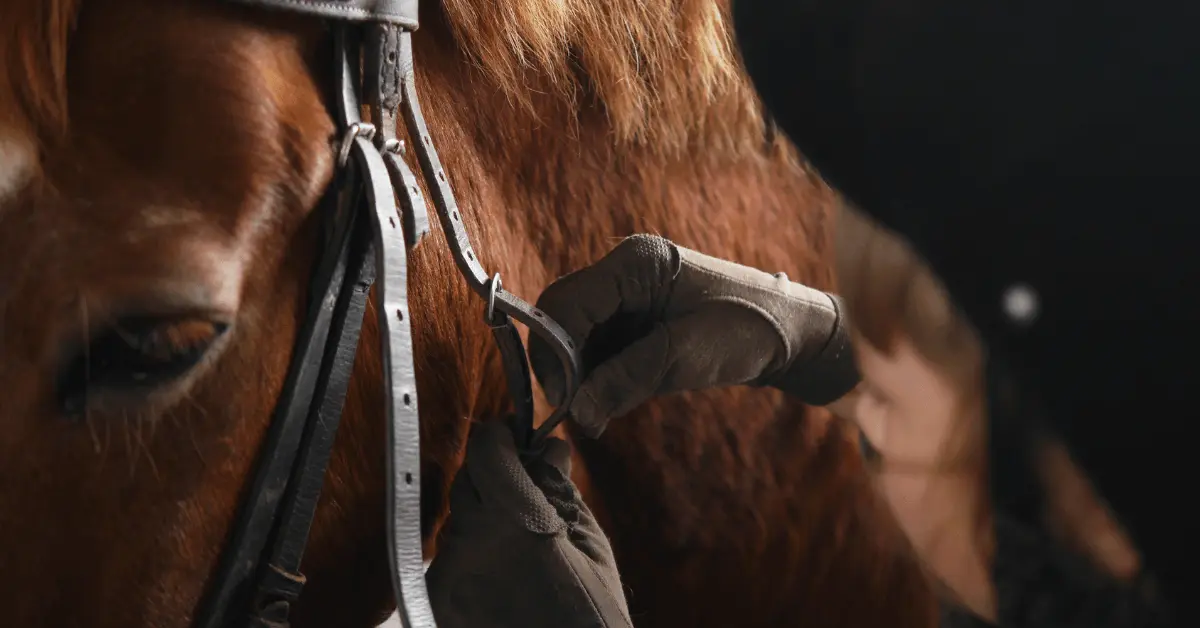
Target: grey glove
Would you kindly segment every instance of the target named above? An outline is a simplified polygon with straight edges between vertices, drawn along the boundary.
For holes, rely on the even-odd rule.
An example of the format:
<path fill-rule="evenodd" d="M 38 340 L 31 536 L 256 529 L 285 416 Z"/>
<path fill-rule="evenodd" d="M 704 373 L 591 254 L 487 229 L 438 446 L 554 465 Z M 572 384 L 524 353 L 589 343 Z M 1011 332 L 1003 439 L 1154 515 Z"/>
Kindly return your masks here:
<path fill-rule="evenodd" d="M 519 456 L 510 426 L 505 421 L 476 425 L 470 437 L 464 464 L 454 480 L 450 494 L 450 516 L 439 540 L 439 551 L 425 576 L 436 620 L 444 628 L 628 628 L 632 626 L 609 543 L 570 479 L 570 449 L 564 441 L 550 437 L 540 455 Z"/>
<path fill-rule="evenodd" d="M 611 417 L 624 414 L 656 395 L 677 391 L 743 384 L 775 386 L 813 405 L 825 405 L 843 396 L 859 382 L 841 312 L 845 309 L 838 298 L 789 280 L 782 273 L 775 275 L 697 253 L 657 236 L 637 235 L 627 238 L 597 263 L 559 279 L 543 292 L 536 306 L 563 326 L 577 344 L 585 348 L 583 381 L 570 409 L 576 423 L 591 437 L 602 433 Z M 554 353 L 536 336 L 530 342 L 531 366 L 552 404 L 562 399 L 563 374 Z M 587 353 L 601 345 L 618 349 L 614 355 L 598 357 Z"/>

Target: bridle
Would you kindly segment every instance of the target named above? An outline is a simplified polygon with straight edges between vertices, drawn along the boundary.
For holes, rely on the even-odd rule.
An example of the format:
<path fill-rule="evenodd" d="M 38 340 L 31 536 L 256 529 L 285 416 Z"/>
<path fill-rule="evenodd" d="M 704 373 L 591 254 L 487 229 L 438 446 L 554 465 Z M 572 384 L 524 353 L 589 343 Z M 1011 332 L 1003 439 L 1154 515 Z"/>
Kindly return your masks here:
<path fill-rule="evenodd" d="M 407 290 L 407 254 L 429 231 L 426 205 L 415 175 L 402 158 L 406 148 L 397 138 L 398 118 L 402 118 L 455 262 L 468 285 L 486 301 L 485 319 L 498 343 L 520 431 L 518 443 L 533 450 L 565 416 L 581 372 L 579 351 L 564 330 L 541 312 L 502 288 L 500 276 L 486 274 L 471 246 L 463 221 L 421 112 L 415 87 L 411 35 L 418 25 L 418 0 L 231 0 L 236 3 L 302 13 L 328 20 L 334 33 L 335 66 L 332 108 L 337 129 L 338 172 L 320 205 L 325 235 L 310 288 L 310 304 L 292 356 L 289 372 L 252 479 L 246 490 L 230 537 L 193 622 L 197 628 L 244 626 L 279 628 L 289 625 L 289 613 L 306 580 L 299 570 L 347 392 L 370 288 L 374 283 L 387 389 L 388 545 L 392 582 L 401 621 L 408 628 L 436 626 L 424 581 L 420 515 L 419 420 Z M 534 430 L 531 379 L 524 346 L 512 319 L 522 323 L 548 343 L 563 364 L 567 393 L 562 403 L 542 425 Z M 369 110 L 370 124 L 359 117 L 363 104 Z"/>

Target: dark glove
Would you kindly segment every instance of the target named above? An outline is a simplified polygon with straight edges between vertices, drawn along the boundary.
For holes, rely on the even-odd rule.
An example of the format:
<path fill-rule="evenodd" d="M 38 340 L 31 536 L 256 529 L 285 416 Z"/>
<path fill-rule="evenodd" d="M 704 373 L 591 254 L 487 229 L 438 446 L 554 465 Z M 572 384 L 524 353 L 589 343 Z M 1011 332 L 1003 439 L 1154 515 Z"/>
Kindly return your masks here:
<path fill-rule="evenodd" d="M 454 480 L 450 494 L 450 516 L 439 542 L 439 550 L 426 576 L 435 617 L 441 628 L 632 628 L 610 544 L 570 479 L 570 449 L 564 441 L 549 437 L 541 454 L 524 459 L 518 455 L 510 425 L 498 421 L 476 425 L 468 442 L 465 463 Z"/>
<path fill-rule="evenodd" d="M 844 307 L 836 297 L 788 280 L 782 273 L 775 275 L 697 253 L 657 236 L 637 235 L 627 238 L 597 263 L 559 279 L 543 292 L 536 306 L 563 326 L 585 353 L 598 344 L 615 345 L 620 351 L 588 367 L 570 409 L 577 424 L 591 437 L 602 433 L 611 417 L 624 414 L 656 395 L 677 391 L 743 384 L 775 386 L 813 405 L 825 405 L 843 396 L 859 382 L 843 320 Z M 536 336 L 530 342 L 531 365 L 552 404 L 562 399 L 563 375 L 554 352 Z M 629 333 L 606 331 L 602 342 L 592 337 L 594 333 L 620 318 Z"/>

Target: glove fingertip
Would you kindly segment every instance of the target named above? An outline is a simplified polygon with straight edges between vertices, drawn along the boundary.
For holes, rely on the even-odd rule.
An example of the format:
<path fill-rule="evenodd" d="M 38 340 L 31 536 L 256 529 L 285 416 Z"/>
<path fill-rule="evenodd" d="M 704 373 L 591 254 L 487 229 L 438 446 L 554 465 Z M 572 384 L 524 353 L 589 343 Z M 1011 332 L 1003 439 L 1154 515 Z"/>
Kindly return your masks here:
<path fill-rule="evenodd" d="M 607 421 L 596 420 L 594 416 L 585 416 L 582 420 L 579 416 L 571 415 L 579 433 L 589 438 L 595 439 L 601 437 L 607 426 Z"/>
<path fill-rule="evenodd" d="M 590 435 L 595 429 L 600 422 L 597 418 L 596 405 L 594 399 L 586 385 L 576 393 L 570 409 L 572 421 L 576 424 L 585 435 Z"/>
<path fill-rule="evenodd" d="M 580 425 L 580 432 L 586 437 L 592 439 L 597 439 L 602 436 L 606 429 L 607 425 L 603 423 L 598 425 L 584 426 Z"/>

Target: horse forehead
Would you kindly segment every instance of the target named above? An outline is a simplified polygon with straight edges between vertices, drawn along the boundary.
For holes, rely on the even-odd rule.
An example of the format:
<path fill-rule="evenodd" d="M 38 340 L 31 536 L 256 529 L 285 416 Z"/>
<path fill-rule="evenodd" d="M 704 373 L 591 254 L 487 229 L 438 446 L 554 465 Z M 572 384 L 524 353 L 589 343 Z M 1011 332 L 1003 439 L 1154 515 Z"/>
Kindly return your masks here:
<path fill-rule="evenodd" d="M 69 78 L 72 134 L 101 152 L 109 152 L 130 167 L 121 176 L 144 179 L 187 195 L 211 212 L 240 212 L 256 205 L 248 196 L 294 192 L 300 205 L 317 191 L 314 185 L 331 166 L 327 161 L 331 123 L 304 56 L 313 42 L 306 32 L 260 24 L 274 16 L 242 13 L 217 3 L 170 3 L 125 0 L 106 4 L 89 15 L 85 4 L 73 53 L 74 64 Z"/>
<path fill-rule="evenodd" d="M 73 43 L 66 84 L 71 116 L 65 141 L 41 141 L 5 125 L 4 102 L 0 96 L 0 283 L 8 288 L 0 303 L 44 301 L 73 285 L 98 293 L 168 285 L 171 292 L 204 288 L 207 302 L 234 303 L 250 259 L 269 259 L 285 247 L 292 229 L 311 211 L 332 174 L 331 123 L 304 56 L 313 41 L 288 29 L 267 29 L 244 15 L 199 3 L 163 3 L 140 0 L 84 3 Z"/>
<path fill-rule="evenodd" d="M 52 240 L 69 249 L 64 259 L 83 259 L 90 249 L 104 246 L 108 255 L 193 257 L 197 247 L 180 245 L 199 240 L 216 241 L 230 251 L 283 246 L 290 229 L 309 213 L 332 176 L 331 122 L 305 56 L 316 42 L 314 34 L 301 28 L 272 28 L 255 20 L 272 20 L 272 14 L 240 12 L 215 3 L 166 3 L 144 0 L 114 0 L 84 4 L 75 35 L 67 80 L 70 115 L 67 141 L 45 144 L 42 182 L 14 213 L 30 215 L 26 224 L 36 240 Z"/>

